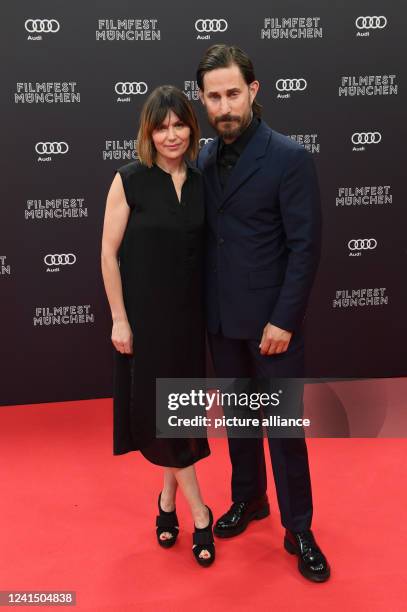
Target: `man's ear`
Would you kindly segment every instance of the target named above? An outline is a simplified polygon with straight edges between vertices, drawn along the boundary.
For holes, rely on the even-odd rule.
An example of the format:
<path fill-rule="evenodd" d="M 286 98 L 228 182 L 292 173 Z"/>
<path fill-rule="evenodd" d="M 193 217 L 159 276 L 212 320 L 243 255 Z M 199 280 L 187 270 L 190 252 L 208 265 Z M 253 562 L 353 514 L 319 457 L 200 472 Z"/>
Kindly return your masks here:
<path fill-rule="evenodd" d="M 260 85 L 259 81 L 256 80 L 249 84 L 249 88 L 251 101 L 252 103 L 255 98 L 259 89 Z"/>
<path fill-rule="evenodd" d="M 199 87 L 198 91 L 199 97 L 201 101 L 202 104 L 205 105 L 204 99 L 204 95 L 202 90 Z"/>

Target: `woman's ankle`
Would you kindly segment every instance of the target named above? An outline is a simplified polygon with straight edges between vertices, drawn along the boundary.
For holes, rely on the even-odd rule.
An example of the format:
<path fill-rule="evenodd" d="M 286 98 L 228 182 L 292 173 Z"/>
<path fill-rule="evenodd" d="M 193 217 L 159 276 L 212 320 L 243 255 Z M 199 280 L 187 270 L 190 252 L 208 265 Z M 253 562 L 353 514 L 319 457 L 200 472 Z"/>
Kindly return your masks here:
<path fill-rule="evenodd" d="M 198 508 L 193 510 L 192 513 L 193 518 L 195 527 L 199 529 L 203 529 L 207 527 L 209 523 L 209 512 L 207 506 L 203 505 Z"/>
<path fill-rule="evenodd" d="M 171 512 L 175 510 L 175 505 L 176 491 L 166 491 L 164 488 L 161 493 L 160 504 L 161 509 L 165 512 Z"/>

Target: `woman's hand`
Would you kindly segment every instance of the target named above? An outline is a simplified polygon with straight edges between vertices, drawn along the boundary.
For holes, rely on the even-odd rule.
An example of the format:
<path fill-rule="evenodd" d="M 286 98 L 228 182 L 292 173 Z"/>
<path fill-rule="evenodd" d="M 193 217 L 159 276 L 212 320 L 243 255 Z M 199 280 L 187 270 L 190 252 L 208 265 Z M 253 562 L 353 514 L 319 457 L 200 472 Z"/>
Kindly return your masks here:
<path fill-rule="evenodd" d="M 133 354 L 133 335 L 128 320 L 117 320 L 113 322 L 111 339 L 114 346 L 117 351 L 123 354 Z"/>

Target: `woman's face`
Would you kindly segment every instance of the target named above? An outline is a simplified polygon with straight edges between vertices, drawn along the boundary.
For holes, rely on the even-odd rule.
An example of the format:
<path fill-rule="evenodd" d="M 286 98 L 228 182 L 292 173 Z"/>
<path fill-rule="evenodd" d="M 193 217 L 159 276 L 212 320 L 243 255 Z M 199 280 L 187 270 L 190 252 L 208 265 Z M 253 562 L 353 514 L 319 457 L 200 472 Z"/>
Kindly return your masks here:
<path fill-rule="evenodd" d="M 165 158 L 176 159 L 183 156 L 189 147 L 190 141 L 190 127 L 181 121 L 177 115 L 171 109 L 167 115 L 162 124 L 153 130 L 152 137 L 154 144 L 158 154 Z"/>

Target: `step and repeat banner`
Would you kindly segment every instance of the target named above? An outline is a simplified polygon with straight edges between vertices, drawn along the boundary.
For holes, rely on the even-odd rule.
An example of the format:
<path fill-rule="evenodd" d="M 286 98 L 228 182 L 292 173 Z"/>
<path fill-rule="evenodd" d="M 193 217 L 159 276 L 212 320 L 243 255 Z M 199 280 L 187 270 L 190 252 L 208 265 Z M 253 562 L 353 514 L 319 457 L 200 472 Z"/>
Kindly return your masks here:
<path fill-rule="evenodd" d="M 198 97 L 195 68 L 206 47 L 217 42 L 240 45 L 252 57 L 261 86 L 258 97 L 268 124 L 300 143 L 313 154 L 320 178 L 324 220 L 323 256 L 307 314 L 307 377 L 396 377 L 406 375 L 405 347 L 407 343 L 406 223 L 405 106 L 403 68 L 406 10 L 404 2 L 293 0 L 234 2 L 176 3 L 123 1 L 73 4 L 23 1 L 3 7 L 3 78 L 1 95 L 2 131 L 2 167 L 0 225 L 1 404 L 12 404 L 106 397 L 111 396 L 112 368 L 111 322 L 100 271 L 100 245 L 106 194 L 117 167 L 136 158 L 139 111 L 149 92 L 159 85 L 169 83 L 179 86 L 194 105 L 202 130 L 201 144 L 214 137 Z"/>

